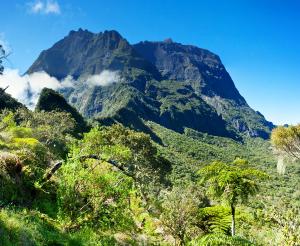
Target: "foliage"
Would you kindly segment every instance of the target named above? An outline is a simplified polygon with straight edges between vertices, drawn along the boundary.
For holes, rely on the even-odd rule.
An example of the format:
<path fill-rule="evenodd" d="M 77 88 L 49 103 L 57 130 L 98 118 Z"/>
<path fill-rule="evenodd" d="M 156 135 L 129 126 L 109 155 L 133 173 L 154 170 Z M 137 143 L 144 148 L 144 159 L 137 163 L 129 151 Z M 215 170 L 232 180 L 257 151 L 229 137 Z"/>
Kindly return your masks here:
<path fill-rule="evenodd" d="M 201 169 L 198 173 L 202 179 L 200 182 L 208 184 L 208 194 L 214 198 L 223 200 L 226 204 L 230 206 L 231 210 L 232 218 L 232 236 L 236 235 L 235 234 L 235 208 L 239 203 L 243 204 L 247 204 L 249 197 L 255 195 L 259 189 L 259 185 L 258 181 L 266 178 L 268 176 L 261 171 L 254 169 L 247 168 L 248 163 L 244 160 L 240 159 L 236 159 L 231 165 L 226 164 L 222 162 L 214 162 L 207 166 Z"/>
<path fill-rule="evenodd" d="M 278 244 L 280 245 L 295 246 L 299 244 L 300 238 L 300 221 L 297 215 L 299 214 L 300 210 L 299 208 L 295 207 L 292 206 L 294 205 L 290 205 L 286 210 L 282 210 L 281 208 L 273 206 L 269 208 L 266 215 L 266 219 L 270 221 L 273 224 L 275 224 L 279 226 L 279 237 Z"/>
<path fill-rule="evenodd" d="M 0 205 L 13 201 L 14 201 L 21 198 L 19 197 L 24 197 L 22 183 L 19 181 L 21 177 L 21 172 L 23 167 L 21 162 L 17 155 L 5 152 L 1 152 L 0 155 Z"/>
<path fill-rule="evenodd" d="M 58 190 L 58 198 L 60 214 L 66 221 L 70 220 L 70 223 L 65 225 L 69 229 L 79 227 L 83 225 L 87 225 L 105 230 L 113 229 L 115 230 L 121 228 L 125 230 L 133 227 L 133 222 L 130 216 L 129 203 L 129 196 L 132 191 L 132 180 L 125 175 L 112 170 L 107 164 L 96 161 L 89 161 L 82 163 L 72 158 L 63 167 L 60 171 L 60 180 Z"/>
<path fill-rule="evenodd" d="M 233 237 L 226 235 L 222 233 L 211 233 L 213 234 L 208 234 L 198 239 L 192 241 L 189 245 L 194 246 L 254 246 L 254 244 L 245 239 L 242 238 L 237 236 Z"/>
<path fill-rule="evenodd" d="M 171 169 L 170 163 L 157 152 L 157 149 L 148 135 L 134 131 L 124 127 L 119 124 L 117 124 L 110 127 L 99 128 L 95 128 L 85 135 L 83 140 L 78 143 L 78 149 L 82 156 L 95 155 L 104 160 L 112 160 L 118 162 L 120 167 L 125 173 L 136 181 L 136 184 L 141 190 L 146 197 L 149 192 L 159 191 L 160 186 L 168 185 L 167 176 Z"/>
<path fill-rule="evenodd" d="M 242 142 L 227 138 L 209 135 L 204 133 L 200 133 L 194 130 L 185 128 L 185 134 L 180 134 L 152 122 L 146 122 L 146 123 L 162 142 L 158 147 L 164 157 L 165 156 L 172 164 L 172 173 L 170 177 L 173 183 L 177 183 L 188 180 L 196 181 L 197 178 L 196 173 L 202 167 L 216 160 L 217 160 L 229 163 L 236 158 L 248 159 L 251 164 L 256 166 L 263 170 L 270 172 L 273 168 L 273 163 L 276 161 L 269 149 L 271 146 L 268 142 L 258 138 L 251 139 L 245 138 Z"/>
<path fill-rule="evenodd" d="M 33 137 L 33 131 L 29 128 L 22 127 L 17 125 L 14 120 L 14 114 L 8 113 L 2 120 L 0 123 L 0 136 L 2 143 L 2 150 L 0 150 L 0 158 L 1 166 L 0 170 L 1 182 L 1 202 L 6 203 L 11 203 L 28 202 L 33 199 L 34 183 L 40 179 L 41 179 L 48 164 L 48 157 L 47 150 L 43 144 Z"/>
<path fill-rule="evenodd" d="M 87 228 L 83 228 L 79 232 L 67 233 L 62 229 L 57 221 L 52 219 L 48 216 L 37 211 L 33 211 L 26 209 L 19 209 L 12 207 L 0 210 L 0 245 L 6 246 L 23 245 L 72 245 L 76 246 L 93 245 L 116 245 L 116 241 L 113 236 L 109 235 Z"/>
<path fill-rule="evenodd" d="M 208 205 L 208 201 L 204 195 L 203 191 L 194 186 L 184 188 L 182 187 L 173 187 L 172 191 L 166 193 L 164 197 L 163 196 L 161 219 L 163 224 L 166 228 L 176 240 L 175 244 L 182 245 L 186 242 L 195 237 L 201 234 L 201 229 L 197 226 L 198 222 L 197 216 L 199 209 L 204 207 Z"/>
<path fill-rule="evenodd" d="M 37 111 L 45 111 L 47 112 L 56 111 L 68 113 L 73 120 L 75 125 L 74 124 L 73 134 L 76 134 L 84 132 L 88 130 L 88 128 L 87 124 L 84 119 L 78 112 L 74 107 L 70 106 L 62 95 L 53 90 L 48 88 L 44 88 L 41 92 L 38 102 L 35 109 Z"/>
<path fill-rule="evenodd" d="M 156 179 L 155 174 L 160 167 L 159 156 L 156 157 L 156 149 L 152 144 L 149 137 L 141 133 L 136 133 L 119 125 L 101 129 L 97 127 L 93 129 L 88 133 L 84 134 L 84 138 L 73 145 L 68 159 L 66 163 L 60 171 L 59 180 L 59 204 L 61 215 L 69 218 L 71 226 L 85 224 L 94 225 L 100 228 L 108 228 L 115 229 L 120 226 L 125 228 L 133 226 L 130 210 L 129 201 L 131 192 L 134 192 L 133 182 L 145 192 L 145 182 L 150 182 L 150 178 Z"/>
<path fill-rule="evenodd" d="M 5 92 L 4 89 L 0 88 L 0 110 L 2 110 L 6 109 L 14 111 L 20 108 L 25 108 L 25 106 L 20 103 L 15 99 Z"/>
<path fill-rule="evenodd" d="M 300 159 L 300 123 L 299 125 L 293 126 L 292 125 L 287 127 L 281 126 L 278 127 L 273 130 L 271 136 L 271 140 L 276 149 L 280 151 L 284 152 L 293 158 Z"/>
<path fill-rule="evenodd" d="M 236 159 L 233 163 L 229 165 L 222 162 L 214 162 L 207 166 L 201 169 L 198 173 L 202 179 L 201 180 L 202 183 L 207 182 L 208 188 L 208 194 L 212 195 L 215 198 L 220 198 L 226 202 L 229 206 L 235 206 L 239 203 L 246 203 L 249 197 L 254 195 L 258 192 L 259 188 L 259 184 L 257 181 L 260 179 L 264 179 L 268 176 L 259 170 L 247 168 L 247 161 L 240 159 Z"/>
<path fill-rule="evenodd" d="M 199 210 L 198 219 L 198 223 L 200 223 L 201 229 L 206 233 L 222 233 L 230 236 L 231 216 L 230 208 L 221 206 L 219 205 L 215 205 L 217 206 L 205 207 Z"/>
<path fill-rule="evenodd" d="M 252 245 L 246 238 L 261 245 L 268 245 L 271 239 L 274 245 L 294 245 L 299 239 L 299 224 L 295 215 L 299 213 L 299 177 L 300 167 L 295 163 L 289 164 L 289 175 L 276 176 L 275 165 L 269 143 L 261 139 L 243 139 L 243 142 L 198 132 L 192 129 L 185 129 L 184 133 L 180 134 L 151 122 L 143 122 L 161 140 L 155 143 L 151 140 L 150 136 L 118 125 L 94 128 L 81 139 L 74 138 L 74 131 L 76 124 L 70 114 L 63 112 L 31 112 L 25 109 L 18 109 L 14 113 L 4 110 L 0 117 L 0 245 L 45 245 L 49 244 L 64 245 L 173 245 L 176 238 L 176 244 L 195 245 Z M 237 207 L 236 217 L 238 237 L 230 237 L 231 202 Z M 63 165 L 47 180 L 43 179 L 58 159 L 63 159 Z M 195 183 L 197 177 L 208 179 L 202 185 L 210 183 L 209 173 L 213 175 L 218 182 L 206 187 Z M 267 172 L 272 178 L 263 184 L 258 181 L 267 177 L 258 168 Z M 238 159 L 233 163 L 229 162 L 237 157 L 250 159 L 250 164 Z M 208 192 L 210 200 L 204 195 L 204 190 L 210 191 L 210 188 L 220 192 Z M 229 207 L 218 205 L 219 201 L 225 201 Z M 284 198 L 288 201 L 282 204 L 278 202 Z M 248 199 L 255 193 L 257 199 Z M 199 169 L 203 170 L 197 175 Z"/>
<path fill-rule="evenodd" d="M 68 146 L 72 141 L 74 132 L 76 128 L 76 124 L 74 120 L 70 114 L 65 112 L 58 112 L 54 111 L 48 112 L 40 111 L 42 112 L 32 112 L 27 110 L 19 109 L 14 115 L 15 121 L 22 127 L 30 128 L 32 132 L 32 136 L 37 139 L 46 147 L 52 155 L 52 159 L 57 159 L 64 158 L 67 154 L 68 150 Z"/>

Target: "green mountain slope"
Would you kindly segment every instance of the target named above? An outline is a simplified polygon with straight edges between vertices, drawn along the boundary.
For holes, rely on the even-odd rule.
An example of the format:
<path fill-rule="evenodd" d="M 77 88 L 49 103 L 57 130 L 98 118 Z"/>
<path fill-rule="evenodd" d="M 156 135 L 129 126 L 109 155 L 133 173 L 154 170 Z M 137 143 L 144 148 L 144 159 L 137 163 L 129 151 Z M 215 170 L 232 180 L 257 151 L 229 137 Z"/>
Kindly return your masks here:
<path fill-rule="evenodd" d="M 126 129 L 119 125 L 94 129 L 81 140 L 81 144 L 88 144 L 88 149 L 83 149 L 79 145 L 77 151 L 70 151 L 69 155 L 76 154 L 82 155 L 84 150 L 89 150 L 93 154 L 98 151 L 102 152 L 116 143 L 109 151 L 115 151 L 125 160 L 129 157 L 120 144 L 124 142 L 140 153 L 139 158 L 144 158 L 146 154 L 150 159 L 148 163 L 153 165 L 153 156 L 159 156 L 157 164 L 148 174 L 146 181 L 146 188 L 150 188 L 149 181 L 164 173 L 161 164 L 167 164 L 166 176 L 168 183 L 184 191 L 185 184 L 195 184 L 199 178 L 196 171 L 213 161 L 222 161 L 229 163 L 238 157 L 249 160 L 250 166 L 260 170 L 264 170 L 270 177 L 261 184 L 262 190 L 244 206 L 239 206 L 237 215 L 238 235 L 259 245 L 269 245 L 270 240 L 274 240 L 274 245 L 281 245 L 285 229 L 269 218 L 274 209 L 283 208 L 282 210 L 288 209 L 290 204 L 294 206 L 299 206 L 299 193 L 297 189 L 299 182 L 299 165 L 289 164 L 287 175 L 277 175 L 276 170 L 276 160 L 271 150 L 271 146 L 269 142 L 260 138 L 252 138 L 246 137 L 238 141 L 230 138 L 211 135 L 186 127 L 179 132 L 152 121 L 141 119 L 139 115 L 149 115 L 149 119 L 155 118 L 155 103 L 146 101 L 151 93 L 147 90 L 146 96 L 134 87 L 117 84 L 114 93 L 118 93 L 115 98 L 123 98 L 123 101 L 112 103 L 118 107 L 107 112 L 107 118 L 97 118 L 103 120 L 132 122 L 133 127 L 142 126 L 141 130 L 151 133 L 158 141 L 154 142 L 143 134 Z M 119 209 L 121 215 L 130 203 L 129 213 L 135 222 L 128 232 L 125 226 L 113 230 L 105 223 L 113 221 L 119 226 L 119 222 L 111 219 L 111 214 L 104 218 L 102 213 L 95 221 L 105 221 L 104 226 L 99 229 L 95 223 L 88 222 L 88 226 L 78 227 L 79 220 L 72 229 L 65 230 L 70 220 L 64 220 L 62 216 L 57 216 L 57 206 L 61 206 L 56 199 L 60 197 L 56 195 L 58 184 L 63 185 L 63 190 L 69 187 L 64 185 L 66 180 L 72 183 L 76 177 L 81 177 L 84 185 L 75 187 L 79 187 L 75 194 L 76 199 L 67 200 L 65 206 L 70 207 L 81 201 L 86 207 L 86 200 L 78 198 L 78 194 L 88 183 L 92 186 L 90 195 L 98 195 L 95 191 L 109 190 L 108 199 L 95 202 L 97 209 L 101 203 L 104 209 L 111 203 L 111 193 L 114 188 L 120 193 L 120 186 L 126 177 L 126 169 L 111 168 L 98 161 L 93 162 L 70 157 L 62 167 L 55 173 L 51 182 L 45 182 L 41 191 L 37 180 L 41 180 L 48 171 L 49 161 L 41 151 L 46 151 L 38 140 L 27 137 L 39 130 L 23 127 L 29 124 L 20 122 L 22 126 L 13 124 L 1 132 L 1 136 L 8 136 L 9 131 L 16 133 L 18 142 L 23 144 L 12 145 L 2 142 L 1 165 L 12 164 L 3 158 L 14 157 L 26 158 L 24 164 L 34 166 L 45 162 L 43 168 L 39 168 L 39 178 L 29 172 L 29 168 L 22 167 L 22 175 L 10 176 L 3 167 L 0 171 L 17 182 L 8 183 L 13 188 L 19 188 L 20 181 L 27 181 L 34 192 L 24 191 L 18 197 L 24 197 L 28 198 L 30 193 L 34 198 L 34 203 L 25 209 L 21 206 L 8 206 L 1 200 L 0 221 L 0 244 L 6 245 L 15 244 L 74 244 L 78 245 L 95 244 L 120 245 L 141 243 L 140 235 L 147 239 L 147 244 L 174 245 L 167 239 L 168 231 L 156 233 L 156 229 L 164 227 L 155 209 L 151 212 L 141 206 L 140 198 L 134 193 L 121 198 L 127 206 L 119 207 L 112 202 L 112 211 Z M 192 102 L 199 106 L 202 101 L 190 93 L 190 89 L 185 86 L 169 86 L 170 81 L 166 80 L 150 84 L 158 87 L 158 95 L 149 97 L 155 102 L 160 102 L 160 108 L 164 109 L 171 105 L 185 110 L 193 106 Z M 71 113 L 74 119 L 83 119 L 77 111 L 67 103 L 65 99 L 55 91 L 48 89 L 43 89 L 36 110 L 33 114 L 39 114 L 41 110 L 48 111 L 57 110 Z M 101 174 L 115 180 L 111 184 L 105 182 L 101 188 L 94 188 L 98 181 L 103 182 Z M 36 156 L 24 155 L 15 148 L 29 148 L 29 152 L 36 151 Z M 179 100 L 173 100 L 172 93 L 179 90 L 185 95 Z M 223 208 L 212 201 L 206 209 L 214 211 Z M 203 223 L 209 222 L 214 226 L 215 220 L 214 215 Z M 185 96 L 196 98 L 187 100 L 191 105 L 184 105 Z M 82 160 L 86 170 L 77 171 Z M 135 224 L 139 225 L 146 220 L 146 225 L 135 229 Z M 124 240 L 119 241 L 118 237 L 120 233 L 124 236 Z M 144 165 L 143 159 L 137 161 L 137 165 Z M 51 132 L 52 124 L 44 128 Z M 3 188 L 8 190 L 9 186 L 4 182 Z M 52 125 L 60 124 L 59 120 L 55 120 Z M 63 171 L 67 177 L 61 181 Z M 225 228 L 231 224 L 225 220 Z M 75 168 L 68 174 L 69 168 Z M 146 202 L 151 206 L 151 199 Z M 6 194 L 15 195 L 12 191 Z M 14 117 L 11 113 L 6 117 Z M 10 141 L 8 137 L 2 141 Z M 58 195 L 63 194 L 61 189 Z M 222 223 L 222 214 L 219 214 Z M 117 193 L 115 199 L 121 194 Z M 79 212 L 82 205 L 77 208 Z M 140 120 L 138 126 L 136 120 Z M 36 160 L 28 158 L 40 158 Z M 202 223 L 202 219 L 196 218 Z M 94 145 L 94 141 L 99 143 Z"/>
<path fill-rule="evenodd" d="M 76 124 L 76 131 L 79 132 L 83 132 L 87 130 L 87 125 L 83 117 L 78 112 L 75 108 L 68 104 L 64 97 L 59 94 L 53 90 L 48 88 L 44 88 L 41 92 L 38 102 L 36 106 L 35 110 L 40 111 L 44 111 L 48 112 L 53 111 L 60 111 L 70 113 L 73 119 L 75 120 Z"/>
<path fill-rule="evenodd" d="M 15 99 L 8 94 L 2 89 L 0 87 L 0 110 L 6 109 L 11 110 L 15 110 L 19 108 L 25 108 L 25 106 L 20 103 Z"/>

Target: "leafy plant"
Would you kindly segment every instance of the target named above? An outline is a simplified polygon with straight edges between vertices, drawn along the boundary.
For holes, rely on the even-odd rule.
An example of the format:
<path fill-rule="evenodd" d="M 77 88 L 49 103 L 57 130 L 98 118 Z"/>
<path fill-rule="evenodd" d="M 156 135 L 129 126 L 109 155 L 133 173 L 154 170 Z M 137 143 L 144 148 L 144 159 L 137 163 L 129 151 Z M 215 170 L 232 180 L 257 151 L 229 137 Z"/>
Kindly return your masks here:
<path fill-rule="evenodd" d="M 278 127 L 273 130 L 271 136 L 271 140 L 276 149 L 280 151 L 284 152 L 293 158 L 300 159 L 300 123 L 299 125 L 293 126 L 292 125 L 287 127 L 281 126 Z"/>
<path fill-rule="evenodd" d="M 172 191 L 166 193 L 161 204 L 162 212 L 160 217 L 164 226 L 165 226 L 167 230 L 175 239 L 175 244 L 184 245 L 184 243 L 197 236 L 202 232 L 201 228 L 198 225 L 198 219 L 197 215 L 200 208 L 207 206 L 208 202 L 203 192 L 198 188 L 194 186 L 190 186 L 186 187 L 173 187 Z"/>
<path fill-rule="evenodd" d="M 211 233 L 213 234 L 208 234 L 202 237 L 200 237 L 197 241 L 197 239 L 192 241 L 189 245 L 194 246 L 254 246 L 254 244 L 245 239 L 236 236 L 232 237 L 224 234 L 222 233 Z"/>
<path fill-rule="evenodd" d="M 208 194 L 216 199 L 220 199 L 230 206 L 232 219 L 232 227 L 231 225 L 232 236 L 236 235 L 235 234 L 235 213 L 236 207 L 239 203 L 243 204 L 247 204 L 249 197 L 254 195 L 258 192 L 259 188 L 259 180 L 265 179 L 267 175 L 261 171 L 255 169 L 247 168 L 247 161 L 241 159 L 237 159 L 231 164 L 226 164 L 222 162 L 214 162 L 207 166 L 201 169 L 198 173 L 202 178 L 200 182 L 208 184 Z"/>

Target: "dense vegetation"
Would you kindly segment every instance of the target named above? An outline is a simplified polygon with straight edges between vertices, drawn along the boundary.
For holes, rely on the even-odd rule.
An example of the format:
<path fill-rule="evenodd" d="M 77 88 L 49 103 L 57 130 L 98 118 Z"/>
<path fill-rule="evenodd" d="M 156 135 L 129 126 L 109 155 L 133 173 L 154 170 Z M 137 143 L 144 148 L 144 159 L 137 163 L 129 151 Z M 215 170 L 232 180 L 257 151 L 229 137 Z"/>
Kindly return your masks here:
<path fill-rule="evenodd" d="M 108 125 L 101 125 L 99 118 L 88 122 L 55 91 L 48 89 L 43 89 L 35 111 L 31 111 L 1 90 L 0 97 L 0 245 L 195 245 L 199 246 L 220 245 L 299 245 L 300 237 L 300 222 L 297 217 L 300 207 L 299 179 L 300 167 L 297 162 L 299 154 L 299 126 L 279 127 L 273 131 L 271 139 L 274 144 L 260 138 L 251 138 L 241 134 L 239 138 L 229 138 L 211 135 L 189 128 L 188 122 L 182 122 L 180 130 L 169 125 L 169 129 L 146 119 L 133 122 L 127 121 L 127 127 L 120 124 L 111 124 L 119 119 L 102 119 Z M 193 94 L 186 85 L 173 85 L 168 81 L 162 81 L 159 90 L 163 95 L 155 95 L 161 104 L 160 109 L 164 112 L 171 110 L 174 105 L 183 112 L 193 111 L 196 106 L 203 107 L 201 111 L 209 114 L 207 106 L 201 98 Z M 128 119 L 134 114 L 145 113 L 146 108 L 140 108 L 134 103 L 137 91 L 130 86 L 132 94 L 121 94 L 134 104 L 125 111 L 119 110 L 117 117 Z M 286 172 L 276 173 L 276 157 L 285 157 Z M 215 113 L 211 115 L 216 121 L 222 120 Z M 174 97 L 175 91 L 181 95 L 179 99 Z M 172 121 L 177 118 L 172 113 Z M 3 69 L 0 62 L 0 74 Z"/>
<path fill-rule="evenodd" d="M 242 143 L 231 139 L 211 136 L 187 128 L 182 135 L 151 122 L 144 122 L 160 140 L 160 143 L 154 142 L 149 135 L 131 130 L 118 124 L 110 126 L 100 126 L 96 123 L 87 133 L 79 132 L 76 121 L 69 112 L 38 110 L 34 112 L 21 108 L 14 111 L 4 110 L 1 115 L 0 132 L 1 143 L 0 162 L 0 175 L 1 179 L 0 192 L 0 245 L 184 245 L 267 245 L 271 239 L 275 245 L 296 245 L 299 238 L 299 222 L 295 215 L 299 210 L 297 201 L 299 195 L 292 185 L 297 185 L 297 164 L 291 164 L 286 175 L 280 176 L 276 173 L 275 160 L 269 149 L 271 145 L 262 139 L 246 139 Z M 249 159 L 249 164 L 240 158 Z M 232 225 L 236 228 L 232 233 Z"/>

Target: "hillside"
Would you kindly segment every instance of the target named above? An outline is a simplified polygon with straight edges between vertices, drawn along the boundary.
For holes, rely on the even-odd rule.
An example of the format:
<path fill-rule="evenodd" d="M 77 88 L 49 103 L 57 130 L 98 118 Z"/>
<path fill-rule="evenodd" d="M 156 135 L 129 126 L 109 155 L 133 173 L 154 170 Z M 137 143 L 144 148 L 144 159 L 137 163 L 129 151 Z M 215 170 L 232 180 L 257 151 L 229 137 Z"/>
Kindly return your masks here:
<path fill-rule="evenodd" d="M 90 129 L 80 114 L 57 92 L 45 88 L 42 92 L 35 111 L 32 112 L 22 107 L 14 112 L 3 111 L 1 115 L 0 168 L 1 185 L 0 190 L 0 243 L 4 245 L 24 244 L 35 245 L 55 244 L 62 245 L 142 245 L 178 245 L 175 240 L 180 240 L 182 246 L 192 244 L 204 246 L 206 238 L 231 245 L 269 245 L 270 240 L 274 240 L 274 245 L 280 245 L 288 240 L 293 240 L 297 232 L 291 231 L 286 235 L 286 228 L 290 229 L 286 216 L 299 207 L 299 192 L 293 188 L 299 184 L 299 167 L 293 164 L 288 166 L 288 173 L 279 176 L 276 172 L 276 159 L 272 152 L 270 142 L 259 138 L 246 138 L 238 141 L 231 138 L 211 135 L 185 127 L 182 132 L 172 130 L 152 121 L 141 120 L 140 123 L 152 136 L 126 128 L 120 124 L 104 127 L 98 125 L 98 120 L 90 122 L 94 127 Z M 232 163 L 232 160 L 240 160 L 242 165 L 246 165 L 258 172 L 262 170 L 268 175 L 268 179 L 259 183 L 260 191 L 248 202 L 237 207 L 237 236 L 230 237 L 230 209 L 218 199 L 212 199 L 207 192 L 207 187 L 200 183 L 201 177 L 198 171 L 217 162 Z M 185 221 L 184 238 L 175 231 L 182 215 Z M 123 119 L 131 120 L 129 115 L 124 112 Z M 249 160 L 249 165 L 241 160 Z"/>
<path fill-rule="evenodd" d="M 25 106 L 20 103 L 15 99 L 12 97 L 1 88 L 0 89 L 0 110 L 6 109 L 11 110 L 15 110 L 19 108 L 25 108 Z"/>
<path fill-rule="evenodd" d="M 69 113 L 76 123 L 76 127 L 75 131 L 80 133 L 84 132 L 88 130 L 87 124 L 81 114 L 79 114 L 77 110 L 75 108 L 68 104 L 64 97 L 58 93 L 51 89 L 45 88 L 41 91 L 39 98 L 39 99 L 35 108 L 36 111 L 46 111 L 44 112 L 58 111 L 62 112 Z"/>
<path fill-rule="evenodd" d="M 173 239 L 176 235 L 169 231 L 163 221 L 165 211 L 173 212 L 172 207 L 162 208 L 159 204 L 165 204 L 165 199 L 176 199 L 169 196 L 166 191 L 179 189 L 182 196 L 188 196 L 186 200 L 179 198 L 173 201 L 180 211 L 189 211 L 191 204 L 201 201 L 201 205 L 196 214 L 198 232 L 201 237 L 222 228 L 222 235 L 228 235 L 230 226 L 229 213 L 226 206 L 216 205 L 219 201 L 215 200 L 208 202 L 207 197 L 203 197 L 203 187 L 198 183 L 199 177 L 198 170 L 215 161 L 223 161 L 228 163 L 237 158 L 249 159 L 250 167 L 263 170 L 271 177 L 267 181 L 261 183 L 261 191 L 244 206 L 238 206 L 237 221 L 238 235 L 246 239 L 246 245 L 266 245 L 275 238 L 274 245 L 281 245 L 283 239 L 287 237 L 285 230 L 275 219 L 282 215 L 278 207 L 288 209 L 290 205 L 299 206 L 299 192 L 293 188 L 299 184 L 299 166 L 290 164 L 286 175 L 279 176 L 276 172 L 276 161 L 270 149 L 270 143 L 260 138 L 246 138 L 243 142 L 224 137 L 209 135 L 186 127 L 182 134 L 150 121 L 143 122 L 161 142 L 156 144 L 147 135 L 116 125 L 109 127 L 99 127 L 95 121 L 94 128 L 80 139 L 70 138 L 72 133 L 78 130 L 71 114 L 64 112 L 70 107 L 60 95 L 48 89 L 44 89 L 39 101 L 38 110 L 32 112 L 22 109 L 13 114 L 7 112 L 1 115 L 1 129 L 0 174 L 1 178 L 0 199 L 0 244 L 7 245 L 23 243 L 35 245 L 44 244 L 75 245 L 113 245 L 134 244 L 175 245 Z M 57 158 L 64 158 L 63 165 L 55 172 Z M 194 233 L 184 232 L 191 236 L 185 242 L 192 240 Z M 189 197 L 194 192 L 200 192 L 196 198 Z M 61 153 L 62 147 L 69 154 Z M 187 216 L 187 223 L 193 219 Z M 200 215 L 207 210 L 208 214 Z"/>

